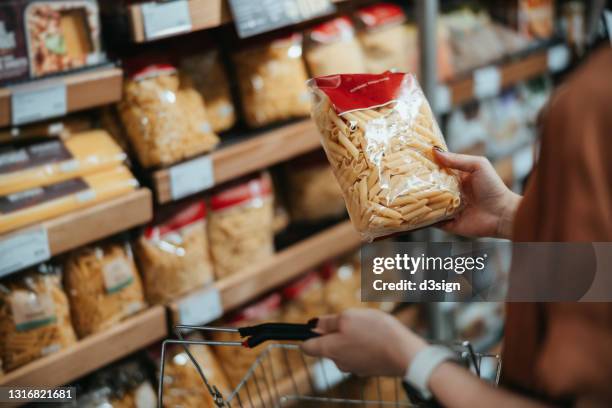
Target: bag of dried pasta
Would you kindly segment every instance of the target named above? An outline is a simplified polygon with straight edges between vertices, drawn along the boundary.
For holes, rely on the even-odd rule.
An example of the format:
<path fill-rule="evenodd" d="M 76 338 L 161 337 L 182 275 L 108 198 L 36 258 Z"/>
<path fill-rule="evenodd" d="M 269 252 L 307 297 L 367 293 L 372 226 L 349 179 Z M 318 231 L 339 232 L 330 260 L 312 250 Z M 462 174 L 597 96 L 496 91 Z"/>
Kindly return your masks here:
<path fill-rule="evenodd" d="M 181 61 L 181 72 L 186 76 L 190 78 L 196 90 L 201 93 L 206 105 L 207 115 L 214 132 L 218 133 L 230 129 L 236 123 L 236 116 L 228 80 L 218 51 L 212 50 L 204 53 L 187 57 Z"/>
<path fill-rule="evenodd" d="M 458 211 L 461 202 L 458 177 L 453 171 L 440 167 L 433 159 L 433 147 L 447 151 L 446 144 L 429 105 L 414 76 L 410 74 L 386 72 L 382 74 L 333 75 L 312 79 L 309 84 L 315 96 L 312 115 L 322 136 L 322 143 L 335 175 L 342 189 L 349 215 L 354 226 L 366 240 L 423 227 L 451 217 Z"/>
<path fill-rule="evenodd" d="M 294 34 L 286 38 L 278 39 L 266 44 L 253 46 L 236 52 L 233 57 L 244 116 L 247 124 L 252 127 L 259 127 L 275 122 L 308 115 L 310 103 L 309 95 L 305 83 L 308 78 L 305 66 L 302 59 L 302 35 Z"/>
<path fill-rule="evenodd" d="M 206 207 L 203 201 L 197 201 L 186 205 L 181 204 L 177 207 L 167 207 L 166 211 L 159 214 L 157 221 L 147 228 L 136 244 L 135 249 L 136 257 L 142 273 L 146 297 L 149 302 L 156 304 L 166 302 L 213 281 L 212 265 L 208 250 L 208 242 L 206 234 Z"/>
<path fill-rule="evenodd" d="M 340 313 L 347 309 L 359 307 L 363 307 L 366 305 L 361 303 L 361 277 L 359 272 L 351 262 L 330 262 L 323 265 L 320 270 L 321 275 L 324 282 L 323 294 L 325 303 L 330 313 Z"/>
<path fill-rule="evenodd" d="M 231 274 L 239 272 L 246 267 L 273 254 L 274 250 L 273 235 L 273 219 L 274 215 L 272 185 L 270 177 L 266 172 L 258 177 L 226 187 L 217 191 L 210 199 L 211 213 L 208 228 L 211 252 L 214 264 L 216 278 L 221 279 Z"/>
<path fill-rule="evenodd" d="M 286 168 L 286 185 L 289 205 L 292 221 L 314 221 L 328 218 L 341 217 L 345 212 L 345 207 L 342 192 L 335 180 L 332 170 L 322 151 L 316 151 L 300 157 L 287 163 Z"/>
<path fill-rule="evenodd" d="M 402 9 L 398 5 L 387 3 L 378 3 L 373 5 L 364 7 L 357 11 L 356 16 L 362 28 L 359 33 L 358 37 L 362 47 L 365 58 L 366 70 L 362 71 L 377 74 L 392 69 L 405 72 L 412 71 L 415 67 L 415 58 L 418 54 L 411 55 L 410 50 L 415 51 L 416 37 L 411 35 L 409 28 L 404 25 L 406 17 Z M 340 70 L 334 73 L 341 73 Z"/>
<path fill-rule="evenodd" d="M 140 164 L 145 167 L 169 165 L 187 158 L 212 150 L 220 140 L 213 132 L 208 120 L 204 103 L 200 94 L 187 84 L 181 84 L 175 68 L 169 65 L 149 65 L 133 74 L 125 83 L 123 100 L 119 104 L 119 112 L 127 135 L 138 157 Z"/>
<path fill-rule="evenodd" d="M 169 351 L 166 358 L 163 383 L 163 408 L 170 408 L 180 407 L 185 408 L 212 408 L 217 406 L 205 385 L 193 363 L 183 348 L 179 346 L 173 346 Z M 211 348 L 205 345 L 189 345 L 189 350 L 201 369 L 209 384 L 216 386 L 224 398 L 228 398 L 231 391 L 228 380 L 223 370 Z M 190 337 L 189 340 L 202 340 L 196 337 Z"/>
<path fill-rule="evenodd" d="M 281 305 L 282 299 L 281 295 L 276 292 L 247 306 L 230 316 L 224 326 L 233 327 L 241 327 L 254 325 L 269 322 L 279 321 L 281 314 Z M 214 351 L 225 372 L 230 383 L 234 388 L 238 385 L 252 365 L 265 348 L 265 344 L 257 348 L 253 349 L 242 347 L 231 347 L 225 346 L 215 347 Z M 285 362 L 279 348 L 273 350 L 269 356 L 273 368 L 276 375 L 287 371 Z M 219 341 L 237 341 L 236 333 L 217 332 L 213 332 L 212 339 Z"/>
<path fill-rule="evenodd" d="M 47 264 L 42 264 L 37 267 L 15 277 L 10 278 L 0 285 L 0 347 L 1 359 L 4 371 L 11 371 L 41 357 L 45 356 L 70 346 L 76 342 L 76 336 L 71 323 L 68 299 L 61 286 L 61 275 L 58 267 Z"/>
<path fill-rule="evenodd" d="M 294 281 L 282 289 L 282 294 L 284 301 L 282 309 L 282 322 L 302 323 L 316 317 L 324 315 L 328 313 L 328 309 L 325 304 L 324 287 L 324 283 L 320 275 L 315 271 L 311 271 Z"/>
<path fill-rule="evenodd" d="M 357 73 L 366 72 L 366 65 L 361 47 L 355 36 L 353 25 L 348 17 L 343 16 L 335 18 L 316 26 L 308 32 L 304 55 L 311 75 L 316 76 L 330 75 L 336 73 Z"/>
<path fill-rule="evenodd" d="M 146 307 L 141 280 L 135 265 L 131 248 L 128 242 L 110 242 L 86 247 L 69 254 L 64 266 L 64 284 L 70 301 L 74 326 L 79 337 L 84 337 L 105 329 L 134 314 Z"/>

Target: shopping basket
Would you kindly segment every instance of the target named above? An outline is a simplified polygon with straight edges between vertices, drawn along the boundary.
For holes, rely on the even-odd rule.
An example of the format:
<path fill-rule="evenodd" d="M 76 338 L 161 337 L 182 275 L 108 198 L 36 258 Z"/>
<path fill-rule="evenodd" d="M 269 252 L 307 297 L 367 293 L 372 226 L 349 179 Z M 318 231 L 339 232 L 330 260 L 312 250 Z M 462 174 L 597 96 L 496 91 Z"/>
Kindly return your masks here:
<path fill-rule="evenodd" d="M 313 323 L 306 324 L 270 323 L 249 327 L 233 328 L 181 325 L 174 326 L 177 339 L 167 339 L 162 344 L 158 389 L 158 407 L 163 407 L 163 387 L 166 351 L 167 346 L 174 344 L 181 345 L 201 378 L 217 407 L 253 407 L 270 408 L 290 406 L 309 407 L 339 407 L 343 406 L 384 407 L 405 407 L 428 406 L 413 395 L 409 395 L 399 378 L 382 377 L 360 378 L 339 371 L 331 360 L 306 356 L 296 344 L 269 344 L 258 356 L 239 383 L 229 395 L 223 395 L 215 384 L 211 384 L 190 350 L 190 346 L 254 347 L 268 340 L 279 341 L 287 340 L 296 341 L 306 340 L 318 335 L 312 331 Z M 469 342 L 454 342 L 445 344 L 456 351 L 461 362 L 475 374 L 493 383 L 498 384 L 501 369 L 501 360 L 499 355 L 476 353 Z M 237 341 L 192 340 L 183 338 L 182 330 L 206 332 L 217 332 L 236 333 Z"/>

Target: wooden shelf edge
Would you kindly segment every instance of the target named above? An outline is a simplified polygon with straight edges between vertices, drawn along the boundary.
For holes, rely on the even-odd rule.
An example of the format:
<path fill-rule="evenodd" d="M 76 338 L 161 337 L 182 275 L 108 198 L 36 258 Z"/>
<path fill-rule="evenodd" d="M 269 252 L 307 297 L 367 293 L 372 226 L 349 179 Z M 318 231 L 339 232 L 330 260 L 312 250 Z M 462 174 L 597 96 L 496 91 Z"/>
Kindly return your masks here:
<path fill-rule="evenodd" d="M 272 289 L 297 277 L 304 272 L 328 260 L 358 247 L 361 243 L 361 238 L 349 221 L 345 221 L 310 237 L 279 252 L 268 259 L 241 272 L 216 282 L 214 286 L 219 292 L 224 313 L 245 304 Z M 179 323 L 179 305 L 182 300 L 176 300 L 169 305 L 173 321 Z"/>
<path fill-rule="evenodd" d="M 233 179 L 290 159 L 304 153 L 314 150 L 320 146 L 319 134 L 313 122 L 309 118 L 300 121 L 291 123 L 254 136 L 244 141 L 239 142 L 209 153 L 213 163 L 215 186 Z M 170 182 L 170 167 L 155 171 L 152 175 L 152 182 L 155 190 L 158 203 L 163 204 L 172 201 Z"/>
<path fill-rule="evenodd" d="M 31 86 L 31 84 L 37 82 L 44 83 L 57 81 L 62 82 L 66 85 L 66 95 L 67 113 L 69 113 L 104 105 L 119 101 L 122 95 L 123 72 L 120 68 L 114 67 L 104 67 L 72 73 L 67 73 L 61 76 L 49 78 L 43 78 L 24 84 L 24 86 Z M 0 126 L 10 126 L 12 122 L 11 101 L 12 89 L 4 87 L 0 89 Z M 20 88 L 18 83 L 14 88 Z"/>
<path fill-rule="evenodd" d="M 167 336 L 166 312 L 163 306 L 154 306 L 102 332 L 90 336 L 78 341 L 75 345 L 40 359 L 5 375 L 0 377 L 0 386 L 9 386 L 52 387 L 67 384 L 93 371 Z"/>
<path fill-rule="evenodd" d="M 51 254 L 56 255 L 136 226 L 144 224 L 152 219 L 152 195 L 149 189 L 141 188 L 132 192 L 81 210 L 69 213 L 42 223 L 47 232 Z"/>

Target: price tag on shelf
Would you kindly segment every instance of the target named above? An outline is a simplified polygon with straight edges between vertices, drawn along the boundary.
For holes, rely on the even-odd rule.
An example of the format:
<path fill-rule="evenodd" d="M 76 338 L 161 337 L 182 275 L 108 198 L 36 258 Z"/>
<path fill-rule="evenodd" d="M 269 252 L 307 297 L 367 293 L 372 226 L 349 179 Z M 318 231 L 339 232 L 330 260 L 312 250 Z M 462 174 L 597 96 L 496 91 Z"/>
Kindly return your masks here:
<path fill-rule="evenodd" d="M 437 114 L 442 114 L 446 113 L 450 111 L 452 107 L 452 92 L 450 88 L 445 85 L 441 84 L 437 86 L 435 94 L 435 99 L 433 109 Z"/>
<path fill-rule="evenodd" d="M 0 277 L 44 261 L 48 260 L 51 256 L 48 240 L 47 232 L 44 227 L 40 226 L 35 228 L 17 232 L 0 238 Z"/>
<path fill-rule="evenodd" d="M 501 87 L 501 73 L 497 67 L 493 66 L 476 69 L 473 74 L 474 87 L 473 90 L 474 95 L 477 99 L 481 99 L 495 96 L 499 94 Z"/>
<path fill-rule="evenodd" d="M 212 187 L 214 184 L 214 171 L 211 156 L 202 156 L 171 167 L 169 170 L 171 197 L 176 200 Z"/>
<path fill-rule="evenodd" d="M 65 115 L 67 111 L 67 100 L 66 87 L 64 83 L 55 81 L 51 82 L 38 82 L 14 87 L 11 91 L 11 101 L 12 125 L 20 125 L 32 122 Z"/>
<path fill-rule="evenodd" d="M 342 382 L 348 375 L 339 370 L 333 361 L 326 358 L 322 358 L 313 365 L 311 369 L 314 387 L 316 391 L 325 391 L 330 389 Z"/>
<path fill-rule="evenodd" d="M 223 309 L 220 294 L 216 287 L 211 286 L 203 289 L 191 294 L 179 301 L 178 307 L 179 319 L 179 324 L 190 325 L 203 325 L 219 318 L 223 315 Z"/>
<path fill-rule="evenodd" d="M 258 1 L 248 0 L 229 0 L 230 7 L 232 12 L 237 32 L 241 39 L 290 25 L 305 21 L 321 16 L 335 12 L 336 9 L 330 0 L 262 0 Z"/>
<path fill-rule="evenodd" d="M 165 37 L 180 33 L 190 32 L 192 28 L 191 17 L 187 0 L 175 0 L 163 3 L 149 2 L 141 5 L 141 9 L 144 25 L 145 37 L 149 40 Z"/>
<path fill-rule="evenodd" d="M 547 58 L 547 62 L 548 68 L 551 72 L 555 73 L 561 71 L 566 68 L 569 64 L 570 60 L 570 51 L 566 44 L 558 44 L 548 49 Z"/>

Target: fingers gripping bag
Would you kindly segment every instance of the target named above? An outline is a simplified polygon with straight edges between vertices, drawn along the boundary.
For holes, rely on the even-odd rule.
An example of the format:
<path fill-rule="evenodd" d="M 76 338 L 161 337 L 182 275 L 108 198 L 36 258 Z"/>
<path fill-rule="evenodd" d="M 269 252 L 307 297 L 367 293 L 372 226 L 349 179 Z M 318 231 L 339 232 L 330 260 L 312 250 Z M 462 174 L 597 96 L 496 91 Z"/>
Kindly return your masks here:
<path fill-rule="evenodd" d="M 314 95 L 312 115 L 322 136 L 322 143 L 337 180 L 340 184 L 351 221 L 363 238 L 370 241 L 378 237 L 420 228 L 451 217 L 457 212 L 461 202 L 458 177 L 452 170 L 440 168 L 433 158 L 433 147 L 446 151 L 447 147 L 430 107 L 414 76 L 410 74 L 386 72 L 382 74 L 333 75 L 315 78 L 309 81 L 309 86 Z"/>

